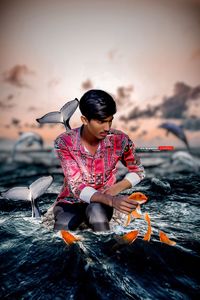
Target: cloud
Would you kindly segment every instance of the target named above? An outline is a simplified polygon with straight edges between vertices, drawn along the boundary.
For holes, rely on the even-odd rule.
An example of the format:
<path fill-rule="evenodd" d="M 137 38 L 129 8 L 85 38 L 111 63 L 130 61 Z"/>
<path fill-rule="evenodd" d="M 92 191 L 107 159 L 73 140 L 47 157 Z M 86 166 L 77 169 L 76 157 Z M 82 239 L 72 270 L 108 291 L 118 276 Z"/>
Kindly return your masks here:
<path fill-rule="evenodd" d="M 38 125 L 33 123 L 32 125 L 31 123 L 29 127 L 32 128 L 38 128 Z"/>
<path fill-rule="evenodd" d="M 148 131 L 147 133 L 147 130 L 143 130 L 138 136 L 138 137 L 142 137 L 146 135 L 147 135 Z"/>
<path fill-rule="evenodd" d="M 157 105 L 149 105 L 144 109 L 140 109 L 138 106 L 134 107 L 127 117 L 120 118 L 126 122 L 128 120 L 140 118 L 149 118 L 154 117 L 168 119 L 185 119 L 187 116 L 188 109 L 190 105 L 193 101 L 200 101 L 200 85 L 195 87 L 191 87 L 182 82 L 177 82 L 174 86 L 174 92 L 172 96 L 168 97 L 164 97 L 161 103 Z"/>
<path fill-rule="evenodd" d="M 109 60 L 112 60 L 110 61 L 114 60 L 117 54 L 118 50 L 117 49 L 113 49 L 108 52 L 108 56 Z"/>
<path fill-rule="evenodd" d="M 196 100 L 199 99 L 200 95 L 200 85 L 196 87 L 191 89 L 189 95 L 189 96 L 192 100 Z"/>
<path fill-rule="evenodd" d="M 36 74 L 25 65 L 16 65 L 9 70 L 3 73 L 3 80 L 8 83 L 17 87 L 22 88 L 24 87 L 29 88 L 30 86 L 26 81 L 26 79 L 27 75 L 31 75 Z"/>
<path fill-rule="evenodd" d="M 51 128 L 55 128 L 56 126 L 56 124 L 48 124 L 48 127 Z"/>
<path fill-rule="evenodd" d="M 81 87 L 82 87 L 83 90 L 89 90 L 93 88 L 93 84 L 91 80 L 89 79 L 87 79 L 87 80 L 83 82 Z"/>
<path fill-rule="evenodd" d="M 14 96 L 13 94 L 9 94 L 7 97 L 7 99 L 8 101 L 13 100 Z"/>
<path fill-rule="evenodd" d="M 57 127 L 58 124 L 52 124 L 54 123 L 50 124 L 41 124 L 29 123 L 27 122 L 22 125 L 27 128 L 33 128 L 31 129 L 35 128 L 39 129 L 44 127 L 45 126 L 50 128 L 54 128 Z"/>
<path fill-rule="evenodd" d="M 7 110 L 13 108 L 15 106 L 17 105 L 13 103 L 12 100 L 14 99 L 14 95 L 13 94 L 9 94 L 4 100 L 0 101 L 0 109 Z"/>
<path fill-rule="evenodd" d="M 16 127 L 19 127 L 19 125 L 21 121 L 20 120 L 16 118 L 12 118 L 11 122 L 11 126 L 12 125 Z"/>
<path fill-rule="evenodd" d="M 193 52 L 191 56 L 191 60 L 200 60 L 200 48 L 197 49 Z"/>
<path fill-rule="evenodd" d="M 39 109 L 33 106 L 30 106 L 30 108 L 29 106 L 27 110 L 30 111 L 37 111 Z"/>
<path fill-rule="evenodd" d="M 43 126 L 40 126 L 44 124 L 40 124 L 30 123 L 27 122 L 23 124 L 24 127 L 29 128 L 40 128 Z"/>
<path fill-rule="evenodd" d="M 199 98 L 200 94 L 200 86 L 197 86 L 193 88 L 181 82 L 177 82 L 174 87 L 174 94 L 173 96 L 168 98 L 164 98 L 160 106 L 161 116 L 166 119 L 170 118 L 181 119 L 186 117 L 186 113 L 188 108 L 188 105 L 191 100 L 195 100 Z"/>
<path fill-rule="evenodd" d="M 124 87 L 122 86 L 117 89 L 117 96 L 121 98 L 126 98 L 131 96 L 131 94 L 134 90 L 134 89 L 133 85 L 128 85 L 130 86 Z"/>
<path fill-rule="evenodd" d="M 54 78 L 50 80 L 49 79 L 48 86 L 49 87 L 55 87 L 61 83 L 61 78 Z"/>
<path fill-rule="evenodd" d="M 188 130 L 191 131 L 199 131 L 200 129 L 200 118 L 191 118 L 193 119 L 188 119 L 183 122 L 182 124 L 183 128 Z"/>
<path fill-rule="evenodd" d="M 128 85 L 130 86 L 122 86 L 117 88 L 117 93 L 115 97 L 116 102 L 120 105 L 124 104 L 125 103 L 127 104 L 131 102 L 132 92 L 133 94 L 134 89 L 133 85 Z"/>
<path fill-rule="evenodd" d="M 0 101 L 0 109 L 7 110 L 14 107 L 16 105 L 12 103 L 7 104 L 7 103 L 4 102 L 6 101 Z"/>
<path fill-rule="evenodd" d="M 154 106 L 148 105 L 146 109 L 139 109 L 139 107 L 135 107 L 129 114 L 127 117 L 123 117 L 120 119 L 126 121 L 128 120 L 142 118 L 147 118 L 154 117 L 159 109 L 159 106 Z"/>
<path fill-rule="evenodd" d="M 139 126 L 131 126 L 130 128 L 131 132 L 132 130 L 133 132 L 138 130 L 139 128 Z"/>

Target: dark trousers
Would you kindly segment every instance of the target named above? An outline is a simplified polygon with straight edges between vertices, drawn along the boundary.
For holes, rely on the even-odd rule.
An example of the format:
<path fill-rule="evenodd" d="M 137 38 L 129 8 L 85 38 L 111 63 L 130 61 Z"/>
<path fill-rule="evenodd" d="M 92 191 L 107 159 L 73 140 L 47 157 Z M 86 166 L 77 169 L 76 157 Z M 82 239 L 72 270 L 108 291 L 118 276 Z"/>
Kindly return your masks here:
<path fill-rule="evenodd" d="M 54 228 L 55 231 L 62 230 L 62 229 L 67 230 L 75 230 L 84 222 L 88 226 L 94 231 L 106 231 L 110 229 L 109 225 L 109 221 L 111 220 L 113 212 L 113 208 L 103 204 L 99 203 L 89 203 L 91 204 L 83 203 L 74 203 L 76 204 L 60 203 L 58 202 L 54 208 L 55 223 Z"/>

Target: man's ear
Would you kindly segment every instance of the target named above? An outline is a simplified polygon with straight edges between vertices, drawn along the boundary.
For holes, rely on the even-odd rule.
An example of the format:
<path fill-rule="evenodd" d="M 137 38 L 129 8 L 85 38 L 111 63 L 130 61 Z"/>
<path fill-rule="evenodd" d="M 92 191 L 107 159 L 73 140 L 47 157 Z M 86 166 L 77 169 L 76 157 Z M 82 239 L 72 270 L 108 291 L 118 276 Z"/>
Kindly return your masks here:
<path fill-rule="evenodd" d="M 81 118 L 81 122 L 82 120 L 83 125 L 87 125 L 88 123 L 88 121 L 86 117 L 82 115 Z"/>

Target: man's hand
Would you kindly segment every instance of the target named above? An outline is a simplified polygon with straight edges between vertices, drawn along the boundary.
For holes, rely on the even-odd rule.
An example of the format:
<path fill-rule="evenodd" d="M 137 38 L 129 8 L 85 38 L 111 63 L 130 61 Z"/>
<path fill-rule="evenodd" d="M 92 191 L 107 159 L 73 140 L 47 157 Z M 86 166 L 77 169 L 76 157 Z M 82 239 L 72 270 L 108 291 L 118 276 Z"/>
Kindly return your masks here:
<path fill-rule="evenodd" d="M 99 192 L 95 192 L 97 193 L 94 193 L 90 200 L 92 204 L 92 202 L 102 203 L 112 207 L 121 212 L 125 214 L 129 214 L 135 209 L 138 204 L 136 200 L 131 199 L 126 195 L 120 195 L 112 196 L 112 195 Z"/>
<path fill-rule="evenodd" d="M 134 210 L 136 209 L 136 207 L 138 204 L 135 200 L 129 199 L 128 196 L 119 195 L 114 197 L 113 196 L 112 203 L 113 207 L 117 210 L 123 213 L 128 215 L 129 214 Z"/>

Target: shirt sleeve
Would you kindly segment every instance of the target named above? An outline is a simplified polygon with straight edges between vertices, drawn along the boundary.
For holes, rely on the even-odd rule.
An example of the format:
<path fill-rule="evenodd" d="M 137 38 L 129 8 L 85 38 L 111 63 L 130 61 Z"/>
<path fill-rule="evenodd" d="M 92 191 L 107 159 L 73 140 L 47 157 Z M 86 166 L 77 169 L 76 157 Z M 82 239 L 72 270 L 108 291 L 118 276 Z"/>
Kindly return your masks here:
<path fill-rule="evenodd" d="M 70 152 L 64 140 L 60 137 L 58 137 L 55 141 L 54 147 L 61 164 L 63 171 L 68 187 L 74 198 L 76 198 L 85 202 L 90 203 L 90 199 L 92 196 L 96 191 L 94 188 L 90 187 L 83 183 L 83 179 L 80 168 L 79 167 L 75 159 L 71 153 Z"/>
<path fill-rule="evenodd" d="M 125 177 L 130 183 L 131 183 L 132 187 L 136 185 L 138 183 L 145 177 L 145 173 L 144 168 L 141 163 L 139 156 L 136 154 L 135 150 L 135 146 L 128 136 L 127 136 L 124 141 L 125 142 L 123 154 L 122 159 L 122 163 L 128 168 L 128 172 Z"/>

